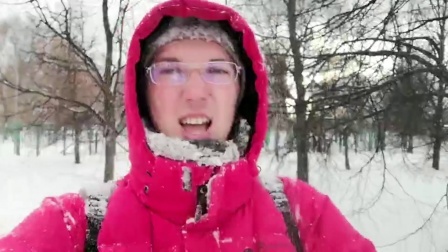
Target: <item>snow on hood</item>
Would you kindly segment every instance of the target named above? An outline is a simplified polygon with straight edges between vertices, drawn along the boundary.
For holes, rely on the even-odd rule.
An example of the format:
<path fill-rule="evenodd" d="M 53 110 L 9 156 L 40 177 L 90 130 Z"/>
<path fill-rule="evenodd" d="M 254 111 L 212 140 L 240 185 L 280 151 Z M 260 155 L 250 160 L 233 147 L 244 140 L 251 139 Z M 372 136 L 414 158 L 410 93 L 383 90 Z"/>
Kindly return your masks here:
<path fill-rule="evenodd" d="M 250 125 L 248 149 L 245 153 L 246 159 L 255 163 L 262 149 L 267 129 L 268 96 L 267 98 L 268 79 L 263 58 L 253 32 L 246 21 L 238 13 L 226 6 L 202 0 L 170 0 L 156 6 L 144 17 L 137 27 L 132 37 L 127 59 L 125 79 L 125 105 L 130 155 L 130 159 L 133 166 L 137 166 L 152 161 L 158 154 L 173 158 L 173 153 L 177 153 L 176 159 L 189 159 L 207 165 L 218 165 L 222 163 L 234 161 L 239 158 L 237 146 L 228 141 L 226 149 L 220 155 L 221 161 L 216 158 L 216 153 L 205 148 L 199 149 L 187 142 L 182 143 L 157 133 L 148 133 L 143 124 L 140 115 L 137 98 L 137 83 L 144 72 L 140 63 L 141 59 L 142 45 L 147 39 L 159 32 L 161 27 L 167 24 L 172 17 L 195 17 L 201 19 L 219 22 L 223 28 L 237 43 L 240 50 L 239 54 L 242 59 L 246 77 L 244 94 L 237 113 Z M 176 151 L 172 152 L 174 147 Z"/>

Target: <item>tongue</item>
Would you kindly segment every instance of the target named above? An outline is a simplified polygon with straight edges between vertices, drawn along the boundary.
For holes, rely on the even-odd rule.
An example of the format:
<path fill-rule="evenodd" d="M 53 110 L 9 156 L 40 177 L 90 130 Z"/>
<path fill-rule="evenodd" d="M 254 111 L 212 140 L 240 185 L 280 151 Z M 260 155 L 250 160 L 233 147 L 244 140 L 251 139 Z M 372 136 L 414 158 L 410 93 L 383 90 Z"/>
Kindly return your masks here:
<path fill-rule="evenodd" d="M 209 133 L 207 130 L 207 125 L 203 124 L 201 125 L 184 125 L 182 126 L 183 130 L 182 134 L 184 139 L 191 140 L 198 140 L 209 139 L 210 137 Z"/>

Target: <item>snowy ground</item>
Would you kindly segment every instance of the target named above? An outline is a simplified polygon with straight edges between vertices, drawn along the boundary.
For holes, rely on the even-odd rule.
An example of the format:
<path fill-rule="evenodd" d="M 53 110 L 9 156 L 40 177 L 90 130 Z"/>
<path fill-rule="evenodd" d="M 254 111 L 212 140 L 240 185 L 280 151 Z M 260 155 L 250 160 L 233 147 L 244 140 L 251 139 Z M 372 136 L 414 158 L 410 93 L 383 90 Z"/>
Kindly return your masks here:
<path fill-rule="evenodd" d="M 448 214 L 446 193 L 448 181 L 448 152 L 442 153 L 441 172 L 430 169 L 431 161 L 426 159 L 426 150 L 418 150 L 415 154 L 405 155 L 398 151 L 387 151 L 384 161 L 380 153 L 370 161 L 372 153 L 351 153 L 351 171 L 345 171 L 344 157 L 336 151 L 330 157 L 314 154 L 310 154 L 310 183 L 324 193 L 329 195 L 356 228 L 363 234 L 373 240 L 380 252 L 448 252 Z M 61 155 L 62 145 L 56 145 L 44 148 L 40 157 L 35 157 L 35 151 L 31 148 L 23 148 L 21 157 L 12 155 L 13 147 L 11 143 L 0 141 L 0 232 L 0 236 L 8 232 L 33 209 L 38 206 L 45 196 L 78 191 L 80 187 L 102 181 L 104 159 L 101 154 L 89 156 L 86 148 L 82 149 L 82 165 L 75 165 L 71 154 L 65 156 Z M 280 165 L 273 161 L 269 154 L 265 153 L 260 160 L 260 166 L 266 171 L 278 170 L 280 175 L 295 176 L 295 161 L 293 155 Z M 129 167 L 126 151 L 118 147 L 116 178 L 124 175 Z"/>

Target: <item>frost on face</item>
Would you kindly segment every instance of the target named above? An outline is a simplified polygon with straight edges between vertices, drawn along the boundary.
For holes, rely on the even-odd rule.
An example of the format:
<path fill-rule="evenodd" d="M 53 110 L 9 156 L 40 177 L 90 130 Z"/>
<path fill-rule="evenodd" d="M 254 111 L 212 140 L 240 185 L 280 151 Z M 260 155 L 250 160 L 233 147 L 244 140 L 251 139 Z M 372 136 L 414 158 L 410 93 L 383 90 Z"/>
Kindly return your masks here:
<path fill-rule="evenodd" d="M 172 138 L 160 133 L 155 133 L 146 129 L 146 136 L 148 144 L 153 153 L 158 156 L 163 156 L 174 160 L 189 161 L 196 161 L 199 165 L 210 166 L 220 166 L 228 163 L 237 161 L 240 157 L 237 145 L 232 141 L 221 142 L 211 141 L 209 145 L 206 141 L 196 143 L 176 138 Z"/>

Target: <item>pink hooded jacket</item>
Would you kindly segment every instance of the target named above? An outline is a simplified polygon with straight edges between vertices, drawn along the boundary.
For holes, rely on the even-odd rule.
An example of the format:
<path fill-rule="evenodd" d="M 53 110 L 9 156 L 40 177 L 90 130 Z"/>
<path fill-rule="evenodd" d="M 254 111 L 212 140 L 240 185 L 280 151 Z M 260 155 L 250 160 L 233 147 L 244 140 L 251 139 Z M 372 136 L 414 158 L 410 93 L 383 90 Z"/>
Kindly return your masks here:
<path fill-rule="evenodd" d="M 241 252 L 245 251 L 286 252 L 296 251 L 287 233 L 287 228 L 281 214 L 260 180 L 256 162 L 262 148 L 267 128 L 268 97 L 267 88 L 268 81 L 264 63 L 253 33 L 243 18 L 230 8 L 215 3 L 199 0 L 171 0 L 156 6 L 144 18 L 136 29 L 131 41 L 126 69 L 125 101 L 130 151 L 131 169 L 128 175 L 119 181 L 109 201 L 97 241 L 98 251 L 127 251 L 131 252 L 146 251 L 161 252 L 192 251 L 196 252 L 205 251 Z M 136 66 L 140 59 L 141 47 L 140 42 L 152 33 L 165 16 L 183 17 L 192 16 L 202 19 L 227 21 L 234 33 L 242 35 L 240 39 L 254 74 L 254 82 L 252 86 L 253 104 L 243 104 L 249 108 L 255 103 L 252 123 L 255 128 L 247 154 L 237 161 L 223 164 L 210 182 L 208 198 L 208 212 L 197 221 L 193 219 L 197 204 L 196 193 L 198 187 L 205 184 L 211 178 L 213 170 L 189 161 L 182 162 L 156 155 L 147 146 L 145 131 L 138 109 L 136 86 L 137 81 Z M 29 252 L 85 252 L 87 228 L 86 200 L 79 194 L 67 194 L 62 196 L 48 198 L 8 235 L 0 239 L 0 251 Z M 327 196 L 321 194 L 304 182 L 281 177 L 283 189 L 287 197 L 299 231 L 300 239 L 306 252 L 356 252 L 375 252 L 373 244 L 358 233 L 348 222 Z M 186 166 L 191 172 L 190 190 L 183 188 L 183 170 Z M 251 92 L 250 85 L 247 92 Z"/>

